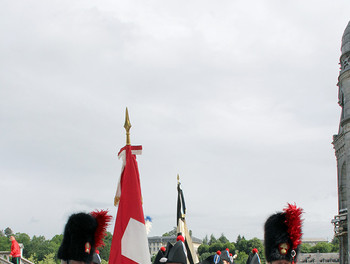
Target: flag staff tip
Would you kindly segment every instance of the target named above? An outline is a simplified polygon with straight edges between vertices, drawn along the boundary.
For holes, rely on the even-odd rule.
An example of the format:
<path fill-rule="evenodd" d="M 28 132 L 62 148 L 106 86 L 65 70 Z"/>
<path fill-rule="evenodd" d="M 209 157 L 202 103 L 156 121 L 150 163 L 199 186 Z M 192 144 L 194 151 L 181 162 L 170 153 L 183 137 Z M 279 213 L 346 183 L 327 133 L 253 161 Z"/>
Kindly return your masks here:
<path fill-rule="evenodd" d="M 177 175 L 177 182 L 179 183 L 180 178 L 178 173 Z"/>
<path fill-rule="evenodd" d="M 130 140 L 130 133 L 129 133 L 131 126 L 132 128 L 129 118 L 128 109 L 126 106 L 125 120 L 124 127 L 126 131 L 126 145 L 131 145 Z"/>

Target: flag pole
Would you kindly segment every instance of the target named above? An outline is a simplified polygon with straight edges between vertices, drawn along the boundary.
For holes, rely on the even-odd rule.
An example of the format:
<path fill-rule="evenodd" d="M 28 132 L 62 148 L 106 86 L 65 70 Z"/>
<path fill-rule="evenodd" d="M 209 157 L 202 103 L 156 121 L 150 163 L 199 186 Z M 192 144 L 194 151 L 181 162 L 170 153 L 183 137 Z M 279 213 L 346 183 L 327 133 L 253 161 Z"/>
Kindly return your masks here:
<path fill-rule="evenodd" d="M 188 230 L 185 217 L 186 215 L 186 209 L 184 197 L 180 184 L 179 174 L 178 173 L 177 178 L 178 183 L 177 186 L 178 193 L 177 214 L 177 234 L 181 233 L 182 235 L 185 239 L 185 246 L 187 250 L 187 255 L 188 263 L 190 264 L 194 264 L 199 262 L 198 257 L 193 245 L 192 239 Z"/>
<path fill-rule="evenodd" d="M 126 145 L 131 145 L 130 140 L 130 128 L 132 127 L 129 119 L 128 109 L 126 106 L 125 120 L 124 127 L 126 131 Z"/>
<path fill-rule="evenodd" d="M 124 127 L 126 131 L 126 145 L 131 145 L 130 140 L 130 131 L 131 125 L 128 112 L 128 108 L 126 106 L 125 120 Z M 116 194 L 114 198 L 114 206 L 117 206 L 119 204 L 121 192 L 120 187 L 120 182 L 118 182 L 118 185 Z"/>
<path fill-rule="evenodd" d="M 185 205 L 184 204 L 184 199 L 182 194 L 182 200 L 183 204 L 181 206 L 182 210 L 180 212 L 181 215 L 177 216 L 180 217 L 181 219 L 185 219 L 186 209 Z M 181 185 L 180 181 L 180 177 L 178 173 L 177 175 L 177 181 L 178 191 L 182 190 L 181 189 L 180 185 Z"/>
<path fill-rule="evenodd" d="M 119 180 L 115 199 L 115 203 L 118 207 L 110 250 L 109 264 L 129 264 L 127 263 L 151 264 L 146 229 L 142 204 L 142 199 L 139 173 L 136 159 L 136 155 L 140 155 L 142 151 L 142 146 L 131 146 L 130 139 L 130 131 L 131 125 L 128 112 L 128 108 L 126 108 L 125 117 L 125 122 L 124 127 L 126 131 L 126 145 L 119 151 L 118 156 L 123 161 L 121 174 Z"/>

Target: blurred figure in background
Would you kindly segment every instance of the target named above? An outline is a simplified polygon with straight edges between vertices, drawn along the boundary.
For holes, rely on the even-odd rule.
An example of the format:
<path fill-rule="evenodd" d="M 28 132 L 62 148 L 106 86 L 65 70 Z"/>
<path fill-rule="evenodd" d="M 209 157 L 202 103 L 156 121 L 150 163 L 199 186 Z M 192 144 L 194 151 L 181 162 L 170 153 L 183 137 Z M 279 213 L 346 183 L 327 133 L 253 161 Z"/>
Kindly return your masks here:
<path fill-rule="evenodd" d="M 12 244 L 11 245 L 11 250 L 10 255 L 12 258 L 12 263 L 16 264 L 20 264 L 21 254 L 20 248 L 19 245 L 14 236 L 10 236 L 10 240 Z"/>

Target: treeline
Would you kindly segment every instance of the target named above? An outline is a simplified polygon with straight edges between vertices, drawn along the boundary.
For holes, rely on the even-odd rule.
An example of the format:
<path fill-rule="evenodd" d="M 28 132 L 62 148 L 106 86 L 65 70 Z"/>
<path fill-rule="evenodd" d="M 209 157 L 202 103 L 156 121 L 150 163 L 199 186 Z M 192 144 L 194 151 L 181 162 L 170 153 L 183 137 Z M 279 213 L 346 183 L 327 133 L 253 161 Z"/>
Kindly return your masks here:
<path fill-rule="evenodd" d="M 304 253 L 318 253 L 316 252 L 322 253 L 339 252 L 339 242 L 338 238 L 334 238 L 331 243 L 323 242 L 318 243 L 314 246 L 309 245 L 311 244 L 302 244 L 301 247 L 301 252 Z"/>
<path fill-rule="evenodd" d="M 56 235 L 51 239 L 47 240 L 44 236 L 33 236 L 31 239 L 27 233 L 13 233 L 10 228 L 6 228 L 4 231 L 0 231 L 0 251 L 10 251 L 11 245 L 9 238 L 13 234 L 18 242 L 24 245 L 23 253 L 23 257 L 37 264 L 58 264 L 61 262 L 57 258 L 57 252 L 63 238 L 63 234 Z M 253 248 L 257 248 L 259 252 L 259 255 L 263 264 L 265 263 L 264 250 L 262 240 L 255 238 L 248 240 L 243 236 L 239 235 L 235 242 L 230 242 L 223 233 L 217 240 L 214 235 L 207 236 L 203 239 L 203 244 L 199 246 L 198 253 L 200 261 L 215 253 L 219 250 L 223 250 L 227 248 L 233 255 L 237 255 L 235 262 L 237 264 L 245 264 L 249 254 Z M 339 243 L 338 239 L 334 239 L 331 243 L 322 242 L 312 246 L 308 244 L 301 244 L 301 252 L 306 253 L 314 253 L 318 252 L 322 253 L 335 252 L 339 252 Z M 102 260 L 102 264 L 107 264 L 109 257 L 112 238 L 112 234 L 108 231 L 104 241 L 106 246 L 99 250 L 100 252 L 100 256 Z M 163 234 L 163 236 L 168 236 L 176 234 L 176 230 Z"/>
<path fill-rule="evenodd" d="M 206 258 L 211 255 L 215 254 L 218 250 L 222 251 L 228 248 L 231 253 L 236 256 L 235 263 L 238 264 L 245 264 L 249 255 L 254 247 L 258 249 L 260 258 L 262 263 L 266 263 L 265 258 L 263 242 L 259 239 L 255 238 L 248 240 L 243 236 L 239 235 L 236 240 L 236 242 L 231 242 L 222 234 L 217 240 L 212 234 L 208 240 L 208 235 L 203 239 L 203 243 L 198 249 L 198 253 L 200 261 L 204 260 Z M 309 244 L 302 244 L 300 250 L 301 253 L 315 253 L 319 252 L 322 253 L 339 252 L 339 241 L 336 237 L 331 243 L 323 242 L 317 243 L 314 247 Z"/>
<path fill-rule="evenodd" d="M 264 247 L 262 241 L 257 238 L 255 238 L 248 240 L 243 236 L 239 235 L 236 240 L 236 242 L 231 242 L 222 234 L 217 240 L 214 235 L 211 235 L 209 239 L 207 235 L 203 240 L 203 244 L 198 247 L 198 253 L 200 261 L 204 260 L 209 256 L 215 254 L 218 250 L 222 251 L 228 248 L 230 252 L 234 255 L 236 255 L 234 260 L 236 264 L 245 264 L 249 255 L 253 248 L 257 248 L 259 252 L 259 256 L 261 257 L 261 260 L 264 264 Z"/>
<path fill-rule="evenodd" d="M 6 228 L 4 231 L 0 231 L 0 251 L 10 251 L 11 245 L 9 238 L 12 234 L 16 238 L 17 242 L 23 244 L 24 247 L 23 252 L 23 257 L 29 260 L 34 263 L 39 264 L 58 264 L 61 262 L 57 258 L 57 253 L 63 239 L 63 234 L 55 235 L 52 239 L 48 240 L 43 236 L 33 236 L 31 239 L 28 234 L 24 233 L 14 233 L 10 228 Z M 107 235 L 104 240 L 106 246 L 100 250 L 100 256 L 102 260 L 102 264 L 106 264 L 108 262 L 112 236 L 111 232 L 107 232 Z"/>

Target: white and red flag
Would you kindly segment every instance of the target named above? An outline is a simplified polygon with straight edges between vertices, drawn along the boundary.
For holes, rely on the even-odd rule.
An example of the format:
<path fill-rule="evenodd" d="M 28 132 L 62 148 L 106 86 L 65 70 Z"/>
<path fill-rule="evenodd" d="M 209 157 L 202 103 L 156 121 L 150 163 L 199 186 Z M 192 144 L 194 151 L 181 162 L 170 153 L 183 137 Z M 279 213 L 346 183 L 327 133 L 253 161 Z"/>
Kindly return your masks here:
<path fill-rule="evenodd" d="M 119 151 L 118 157 L 123 159 L 123 165 L 115 201 L 118 205 L 119 202 L 117 214 L 112 241 L 109 260 L 109 264 L 150 264 L 151 262 L 148 244 L 145 222 L 142 204 L 142 199 L 139 174 L 136 158 L 136 154 L 141 154 L 142 146 L 135 146 L 127 145 Z"/>

